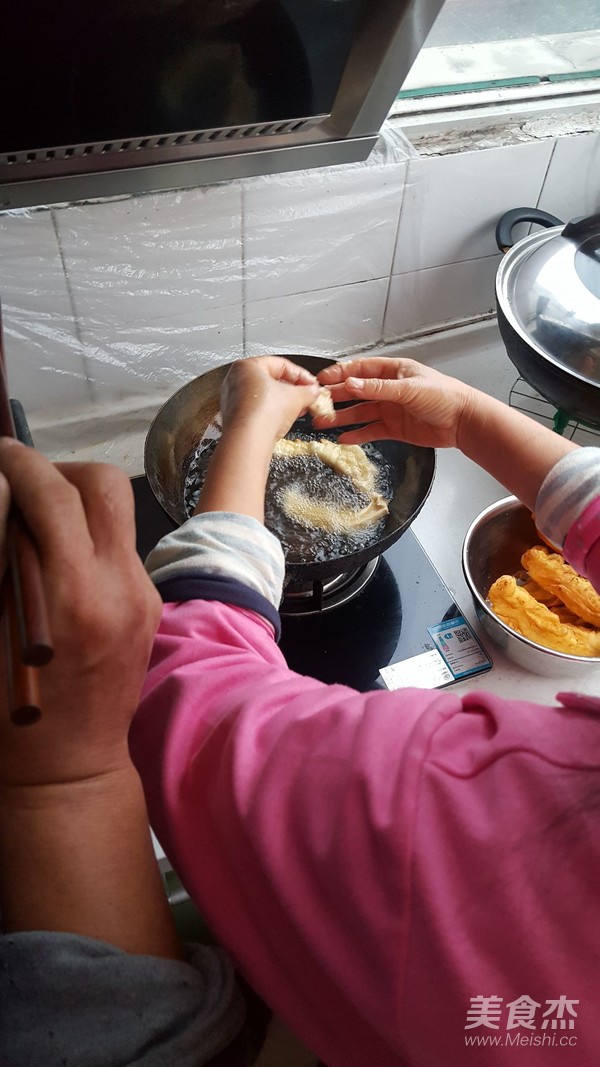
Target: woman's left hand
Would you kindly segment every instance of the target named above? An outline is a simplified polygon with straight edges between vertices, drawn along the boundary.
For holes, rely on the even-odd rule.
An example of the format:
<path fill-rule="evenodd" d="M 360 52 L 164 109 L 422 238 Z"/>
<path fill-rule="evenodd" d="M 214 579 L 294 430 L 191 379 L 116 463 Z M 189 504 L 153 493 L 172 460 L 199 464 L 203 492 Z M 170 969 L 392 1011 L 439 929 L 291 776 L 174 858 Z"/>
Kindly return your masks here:
<path fill-rule="evenodd" d="M 252 424 L 264 428 L 265 433 L 272 437 L 273 443 L 286 434 L 295 420 L 304 414 L 319 392 L 319 385 L 314 375 L 283 357 L 275 356 L 265 356 L 244 359 L 236 362 L 229 371 L 222 386 L 221 403 L 224 431 Z"/>

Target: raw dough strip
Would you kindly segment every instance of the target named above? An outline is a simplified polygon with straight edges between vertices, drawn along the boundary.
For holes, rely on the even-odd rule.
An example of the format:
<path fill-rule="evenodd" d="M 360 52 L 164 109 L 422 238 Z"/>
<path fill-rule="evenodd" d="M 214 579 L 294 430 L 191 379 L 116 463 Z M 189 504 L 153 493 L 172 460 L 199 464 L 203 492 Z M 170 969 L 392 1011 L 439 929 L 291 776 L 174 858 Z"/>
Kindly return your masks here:
<path fill-rule="evenodd" d="M 325 418 L 330 421 L 335 418 L 335 411 L 330 390 L 326 387 L 321 387 L 319 392 L 315 400 L 308 409 L 311 416 Z"/>

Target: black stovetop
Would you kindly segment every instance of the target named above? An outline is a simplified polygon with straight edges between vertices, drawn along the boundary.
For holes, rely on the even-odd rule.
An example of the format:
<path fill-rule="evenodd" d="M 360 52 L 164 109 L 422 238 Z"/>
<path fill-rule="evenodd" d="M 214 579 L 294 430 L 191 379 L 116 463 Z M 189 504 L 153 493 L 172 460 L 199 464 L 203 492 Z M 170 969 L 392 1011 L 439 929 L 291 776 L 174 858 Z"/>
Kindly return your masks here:
<path fill-rule="evenodd" d="M 280 647 L 291 669 L 329 683 L 343 683 L 361 691 L 387 688 L 379 672 L 390 664 L 403 663 L 394 671 L 399 675 L 391 689 L 401 684 L 426 685 L 444 685 L 491 668 L 491 661 L 472 633 L 460 609 L 410 528 L 381 556 L 371 580 L 353 599 L 324 613 L 304 616 L 283 616 Z M 132 478 L 136 507 L 138 550 L 143 559 L 164 534 L 174 529 L 175 525 L 158 504 L 145 478 Z M 445 676 L 437 678 L 438 662 Z M 410 674 L 403 673 L 406 660 Z"/>

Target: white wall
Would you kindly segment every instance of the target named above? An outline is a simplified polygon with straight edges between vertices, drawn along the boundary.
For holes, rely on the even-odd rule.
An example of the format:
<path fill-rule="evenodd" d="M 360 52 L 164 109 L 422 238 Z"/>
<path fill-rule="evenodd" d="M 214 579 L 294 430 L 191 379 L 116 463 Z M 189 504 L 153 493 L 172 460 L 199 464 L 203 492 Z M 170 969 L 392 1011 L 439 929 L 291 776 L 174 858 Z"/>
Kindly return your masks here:
<path fill-rule="evenodd" d="M 600 211 L 600 133 L 537 140 L 488 149 L 279 175 L 189 190 L 0 217 L 0 283 L 11 394 L 22 399 L 33 426 L 155 407 L 180 384 L 216 363 L 266 351 L 339 355 L 493 312 L 497 254 L 494 226 L 501 212 L 516 206 L 540 206 L 563 218 Z"/>

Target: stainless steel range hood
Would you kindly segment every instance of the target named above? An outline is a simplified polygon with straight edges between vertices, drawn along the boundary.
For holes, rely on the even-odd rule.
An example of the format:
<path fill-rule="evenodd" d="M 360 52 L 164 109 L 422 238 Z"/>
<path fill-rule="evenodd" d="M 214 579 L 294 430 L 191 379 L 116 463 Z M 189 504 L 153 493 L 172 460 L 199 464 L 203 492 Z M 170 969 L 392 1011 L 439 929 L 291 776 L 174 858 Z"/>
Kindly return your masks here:
<path fill-rule="evenodd" d="M 105 0 L 78 13 L 71 0 L 57 0 L 50 6 L 37 0 L 22 0 L 5 15 L 3 59 L 0 75 L 6 114 L 0 134 L 0 209 L 4 209 L 203 184 L 252 175 L 366 159 L 391 105 L 441 7 L 444 0 Z"/>

